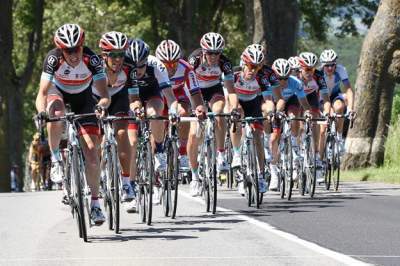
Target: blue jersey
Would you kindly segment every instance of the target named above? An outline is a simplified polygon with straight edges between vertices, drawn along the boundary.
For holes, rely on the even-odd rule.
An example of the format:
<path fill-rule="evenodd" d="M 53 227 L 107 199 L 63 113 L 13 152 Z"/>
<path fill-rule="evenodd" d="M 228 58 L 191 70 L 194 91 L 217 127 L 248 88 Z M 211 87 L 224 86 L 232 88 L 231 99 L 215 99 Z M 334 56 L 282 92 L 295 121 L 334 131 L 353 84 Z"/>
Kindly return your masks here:
<path fill-rule="evenodd" d="M 284 99 L 286 101 L 293 96 L 297 96 L 298 99 L 302 99 L 306 98 L 306 94 L 302 83 L 299 79 L 293 76 L 289 76 L 288 80 L 287 81 L 287 87 L 283 88 L 281 94 L 282 92 L 282 96 Z M 269 95 L 273 95 L 272 90 L 269 90 Z M 277 100 L 274 96 L 274 100 L 276 101 Z"/>
<path fill-rule="evenodd" d="M 336 65 L 336 69 L 333 75 L 329 76 L 325 73 L 324 72 L 324 77 L 329 91 L 329 95 L 337 95 L 341 93 L 341 89 L 340 87 L 342 83 L 347 86 L 351 85 L 349 84 L 348 74 L 345 67 L 341 65 L 337 64 L 339 65 Z"/>

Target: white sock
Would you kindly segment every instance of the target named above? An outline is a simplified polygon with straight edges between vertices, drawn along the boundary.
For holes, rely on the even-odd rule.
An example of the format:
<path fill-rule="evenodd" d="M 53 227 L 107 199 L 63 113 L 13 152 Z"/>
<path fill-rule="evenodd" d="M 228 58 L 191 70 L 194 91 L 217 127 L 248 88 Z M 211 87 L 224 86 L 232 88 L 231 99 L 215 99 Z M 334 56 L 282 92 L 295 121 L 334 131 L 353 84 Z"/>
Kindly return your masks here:
<path fill-rule="evenodd" d="M 91 203 L 91 207 L 100 207 L 100 204 L 98 198 L 97 200 L 93 200 L 92 198 Z"/>
<path fill-rule="evenodd" d="M 123 185 L 128 184 L 130 184 L 130 177 L 122 177 L 122 181 Z"/>

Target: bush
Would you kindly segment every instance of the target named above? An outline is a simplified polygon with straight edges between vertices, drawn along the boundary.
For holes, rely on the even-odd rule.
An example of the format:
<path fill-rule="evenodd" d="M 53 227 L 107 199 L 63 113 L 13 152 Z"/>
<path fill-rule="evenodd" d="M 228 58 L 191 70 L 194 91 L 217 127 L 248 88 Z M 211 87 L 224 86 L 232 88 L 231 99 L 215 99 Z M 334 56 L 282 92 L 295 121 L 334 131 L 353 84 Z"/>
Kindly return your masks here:
<path fill-rule="evenodd" d="M 397 101 L 398 107 L 396 116 L 392 116 L 392 122 L 390 127 L 389 125 L 389 130 L 387 139 L 385 145 L 385 160 L 384 165 L 388 167 L 395 166 L 400 166 L 400 123 L 398 122 L 400 119 L 399 111 L 400 111 L 399 107 L 400 105 L 400 97 L 396 96 L 397 97 Z M 392 111 L 393 113 L 395 108 L 393 108 Z"/>

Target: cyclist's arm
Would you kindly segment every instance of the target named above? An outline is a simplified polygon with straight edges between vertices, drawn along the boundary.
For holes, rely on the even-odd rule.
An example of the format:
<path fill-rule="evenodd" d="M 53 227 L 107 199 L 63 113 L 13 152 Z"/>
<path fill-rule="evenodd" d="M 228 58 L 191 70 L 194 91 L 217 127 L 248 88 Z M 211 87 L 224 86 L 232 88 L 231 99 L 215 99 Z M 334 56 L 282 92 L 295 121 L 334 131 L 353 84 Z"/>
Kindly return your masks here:
<path fill-rule="evenodd" d="M 97 55 L 92 51 L 88 49 L 84 52 L 86 52 L 90 59 L 88 65 L 89 70 L 92 72 L 93 78 L 93 82 L 98 92 L 100 97 L 101 97 L 97 104 L 98 105 L 103 107 L 107 109 L 110 104 L 110 97 L 107 90 L 107 86 L 106 75 L 105 70 L 98 55 Z"/>
<path fill-rule="evenodd" d="M 348 111 L 353 111 L 354 109 L 354 93 L 352 88 L 350 84 L 350 83 L 347 85 L 345 85 L 346 93 L 347 105 Z"/>
<path fill-rule="evenodd" d="M 238 98 L 236 92 L 234 88 L 234 85 L 233 80 L 226 80 L 225 78 L 224 83 L 224 85 L 226 88 L 228 92 L 228 97 L 230 105 L 232 109 L 237 109 L 238 107 Z"/>
<path fill-rule="evenodd" d="M 36 100 L 36 108 L 38 112 L 38 113 L 46 111 L 47 97 L 48 91 L 49 89 L 52 85 L 52 81 L 50 80 L 41 78 L 39 87 L 39 91 Z"/>
<path fill-rule="evenodd" d="M 93 81 L 95 82 L 94 83 L 94 84 L 98 92 L 100 97 L 101 97 L 98 103 L 99 106 L 102 106 L 107 108 L 110 104 L 110 99 L 109 94 L 107 90 L 107 86 L 106 79 L 104 78 Z"/>
<path fill-rule="evenodd" d="M 273 95 L 274 97 L 277 101 L 276 106 L 276 110 L 282 112 L 284 110 L 286 102 L 285 101 L 282 95 L 282 87 L 280 86 L 276 86 L 272 88 Z"/>

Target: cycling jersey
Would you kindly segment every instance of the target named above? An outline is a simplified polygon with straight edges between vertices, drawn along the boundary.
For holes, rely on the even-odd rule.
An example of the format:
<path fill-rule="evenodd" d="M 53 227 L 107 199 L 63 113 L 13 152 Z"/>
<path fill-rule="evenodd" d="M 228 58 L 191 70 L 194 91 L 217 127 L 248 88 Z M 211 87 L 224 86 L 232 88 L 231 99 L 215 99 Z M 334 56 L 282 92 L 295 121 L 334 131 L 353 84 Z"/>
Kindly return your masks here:
<path fill-rule="evenodd" d="M 200 88 L 203 89 L 209 88 L 220 84 L 221 78 L 223 75 L 223 80 L 233 80 L 233 74 L 232 65 L 229 59 L 222 54 L 220 56 L 219 64 L 211 66 L 207 64 L 206 60 L 201 48 L 194 50 L 188 59 L 189 63 L 193 66 Z"/>
<path fill-rule="evenodd" d="M 138 95 L 143 103 L 153 97 L 161 97 L 161 91 L 167 88 L 171 88 L 171 84 L 168 75 L 167 71 L 165 67 L 160 60 L 155 57 L 150 55 L 148 58 L 145 74 L 140 78 L 136 78 L 136 67 L 134 63 L 129 59 L 125 60 L 124 64 L 130 68 L 127 84 L 128 92 L 131 95 Z"/>
<path fill-rule="evenodd" d="M 250 101 L 254 99 L 261 94 L 266 95 L 270 95 L 273 87 L 280 85 L 276 76 L 270 67 L 265 66 L 260 70 L 258 71 L 254 79 L 250 80 L 246 80 L 243 76 L 243 72 L 234 72 L 234 88 L 239 100 L 244 101 Z"/>
<path fill-rule="evenodd" d="M 314 92 L 318 93 L 322 95 L 327 95 L 328 93 L 328 89 L 325 81 L 323 72 L 319 71 L 320 70 L 315 70 L 312 80 L 308 81 L 306 81 L 302 80 L 304 86 L 304 90 L 307 95 L 308 95 Z"/>
<path fill-rule="evenodd" d="M 110 97 L 116 94 L 122 90 L 125 87 L 127 79 L 129 72 L 129 67 L 127 66 L 123 66 L 121 70 L 118 72 L 117 77 L 115 82 L 111 85 L 107 75 L 105 75 L 105 76 L 107 83 L 107 90 Z M 93 83 L 92 90 L 93 94 L 100 96 L 100 94 L 97 89 L 95 85 Z M 105 62 L 103 62 L 103 67 L 105 67 Z"/>
<path fill-rule="evenodd" d="M 52 81 L 56 87 L 66 93 L 72 94 L 76 94 L 80 93 L 89 87 L 93 81 L 104 79 L 105 77 L 104 69 L 98 56 L 87 47 L 83 47 L 83 57 L 79 64 L 75 67 L 70 66 L 63 57 L 61 49 L 55 48 L 48 53 L 44 61 L 41 79 Z"/>
<path fill-rule="evenodd" d="M 297 78 L 293 76 L 289 76 L 288 80 L 287 81 L 287 85 L 286 87 L 282 89 L 282 96 L 286 102 L 293 96 L 295 96 L 299 99 L 303 99 L 306 98 L 306 94 L 305 94 L 303 86 L 300 80 Z"/>
<path fill-rule="evenodd" d="M 176 71 L 174 75 L 170 78 L 170 80 L 174 93 L 176 92 L 180 92 L 185 89 L 191 94 L 189 95 L 194 95 L 200 91 L 200 87 L 194 71 L 192 66 L 185 61 L 181 59 L 179 59 Z"/>
<path fill-rule="evenodd" d="M 329 95 L 336 95 L 340 94 L 341 91 L 340 86 L 342 82 L 345 86 L 350 86 L 350 83 L 348 78 L 348 74 L 345 67 L 343 65 L 337 64 L 336 67 L 335 72 L 330 76 L 328 76 L 325 72 L 324 75 L 327 87 L 329 91 Z"/>

